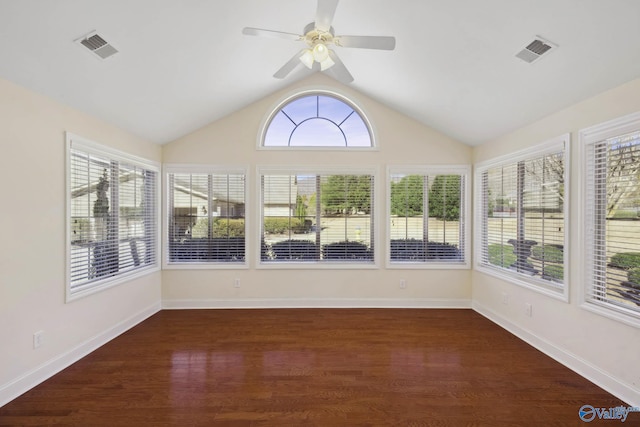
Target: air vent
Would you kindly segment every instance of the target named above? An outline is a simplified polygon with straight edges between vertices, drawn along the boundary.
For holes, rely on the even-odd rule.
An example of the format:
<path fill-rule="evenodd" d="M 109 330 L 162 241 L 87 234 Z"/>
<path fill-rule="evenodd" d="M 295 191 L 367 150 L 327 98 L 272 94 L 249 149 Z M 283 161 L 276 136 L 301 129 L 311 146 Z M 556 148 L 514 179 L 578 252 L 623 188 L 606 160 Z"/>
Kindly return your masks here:
<path fill-rule="evenodd" d="M 532 63 L 536 61 L 544 55 L 548 54 L 553 49 L 557 48 L 557 45 L 542 38 L 536 36 L 534 40 L 531 42 L 519 52 L 515 56 L 520 59 L 528 63 Z"/>
<path fill-rule="evenodd" d="M 105 59 L 119 52 L 101 36 L 94 31 L 75 41 L 82 45 L 101 58 Z"/>

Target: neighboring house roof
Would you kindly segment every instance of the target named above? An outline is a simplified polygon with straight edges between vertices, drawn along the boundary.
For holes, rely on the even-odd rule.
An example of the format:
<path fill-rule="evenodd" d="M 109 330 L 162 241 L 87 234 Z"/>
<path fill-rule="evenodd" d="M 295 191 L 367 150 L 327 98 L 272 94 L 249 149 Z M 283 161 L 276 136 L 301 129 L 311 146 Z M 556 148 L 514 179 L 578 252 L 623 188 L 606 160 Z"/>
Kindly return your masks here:
<path fill-rule="evenodd" d="M 212 190 L 212 199 L 216 201 L 227 202 L 238 204 L 245 204 L 245 187 L 244 189 L 245 180 L 244 176 L 236 175 L 212 175 L 211 182 Z M 197 176 L 204 179 L 195 179 L 191 180 L 184 175 L 176 174 L 174 180 L 174 189 L 181 192 L 203 200 L 207 200 L 209 184 L 205 174 Z"/>
<path fill-rule="evenodd" d="M 293 177 L 288 175 L 263 175 L 263 196 L 265 205 L 292 205 L 296 203 L 296 199 L 298 192 L 297 184 Z"/>

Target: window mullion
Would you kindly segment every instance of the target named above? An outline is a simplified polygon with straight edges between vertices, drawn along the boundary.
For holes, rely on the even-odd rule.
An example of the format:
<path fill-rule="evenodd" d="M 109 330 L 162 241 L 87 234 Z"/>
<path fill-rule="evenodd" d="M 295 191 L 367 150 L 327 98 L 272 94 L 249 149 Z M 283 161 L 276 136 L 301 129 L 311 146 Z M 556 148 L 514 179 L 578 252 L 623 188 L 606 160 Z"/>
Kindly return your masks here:
<path fill-rule="evenodd" d="M 423 211 L 422 215 L 423 229 L 422 248 L 424 256 L 423 259 L 426 260 L 427 254 L 429 235 L 429 219 L 430 215 L 429 202 L 429 183 L 430 177 L 427 175 L 422 175 L 422 182 L 423 200 L 422 207 Z"/>
<path fill-rule="evenodd" d="M 316 221 L 315 238 L 315 244 L 317 249 L 317 253 L 321 255 L 321 228 L 322 230 L 321 221 L 322 223 L 321 202 L 322 193 L 321 188 L 321 176 L 316 174 L 315 179 L 316 197 L 316 201 L 315 212 L 316 216 L 315 223 Z"/>
<path fill-rule="evenodd" d="M 113 160 L 110 165 L 110 186 L 111 208 L 107 218 L 108 223 L 107 244 L 107 250 L 109 261 L 108 274 L 112 274 L 118 271 L 119 267 L 119 243 L 120 239 L 119 232 L 120 190 L 119 192 L 120 174 L 119 163 Z"/>

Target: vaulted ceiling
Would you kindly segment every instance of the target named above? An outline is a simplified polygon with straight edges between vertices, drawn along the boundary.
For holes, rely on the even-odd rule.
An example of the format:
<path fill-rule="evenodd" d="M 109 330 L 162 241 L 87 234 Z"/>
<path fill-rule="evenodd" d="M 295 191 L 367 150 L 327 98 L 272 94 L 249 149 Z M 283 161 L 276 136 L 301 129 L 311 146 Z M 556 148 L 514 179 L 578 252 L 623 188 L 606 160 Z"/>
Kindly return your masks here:
<path fill-rule="evenodd" d="M 164 144 L 237 110 L 311 73 L 303 65 L 282 81 L 272 75 L 303 46 L 300 41 L 244 36 L 241 29 L 249 26 L 302 34 L 304 27 L 315 19 L 316 0 L 0 0 L 0 76 L 157 143 Z M 332 24 L 338 34 L 396 36 L 396 49 L 387 51 L 335 47 L 338 54 L 355 79 L 350 85 L 356 90 L 462 142 L 475 146 L 500 136 L 558 110 L 640 76 L 640 0 L 449 0 L 340 0 Z M 95 30 L 119 52 L 104 60 L 74 41 Z M 538 35 L 559 46 L 531 64 L 514 56 Z"/>

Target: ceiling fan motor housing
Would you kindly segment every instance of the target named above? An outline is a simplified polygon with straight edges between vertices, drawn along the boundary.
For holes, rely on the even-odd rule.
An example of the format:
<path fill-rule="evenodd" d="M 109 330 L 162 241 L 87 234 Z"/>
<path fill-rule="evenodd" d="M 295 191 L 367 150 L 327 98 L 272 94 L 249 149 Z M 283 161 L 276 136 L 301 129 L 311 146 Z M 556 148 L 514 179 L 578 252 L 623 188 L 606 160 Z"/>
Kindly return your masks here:
<path fill-rule="evenodd" d="M 333 27 L 330 27 L 329 31 L 322 31 L 316 28 L 314 21 L 304 28 L 304 39 L 307 44 L 312 48 L 319 43 L 325 44 L 330 44 L 334 43 L 334 31 Z"/>

